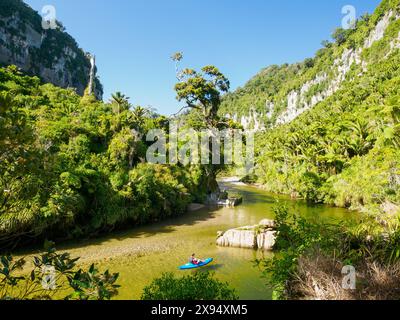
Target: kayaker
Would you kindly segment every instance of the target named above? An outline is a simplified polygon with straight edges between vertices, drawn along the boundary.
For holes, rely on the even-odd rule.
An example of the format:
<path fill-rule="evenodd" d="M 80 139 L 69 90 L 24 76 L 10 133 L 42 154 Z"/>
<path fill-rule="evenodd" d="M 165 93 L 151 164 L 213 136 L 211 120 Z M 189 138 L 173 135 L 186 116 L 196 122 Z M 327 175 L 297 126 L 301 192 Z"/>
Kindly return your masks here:
<path fill-rule="evenodd" d="M 195 255 L 195 253 L 193 253 L 189 260 L 189 263 L 191 263 L 195 265 L 197 265 L 201 263 L 204 263 L 204 261 L 196 258 Z"/>

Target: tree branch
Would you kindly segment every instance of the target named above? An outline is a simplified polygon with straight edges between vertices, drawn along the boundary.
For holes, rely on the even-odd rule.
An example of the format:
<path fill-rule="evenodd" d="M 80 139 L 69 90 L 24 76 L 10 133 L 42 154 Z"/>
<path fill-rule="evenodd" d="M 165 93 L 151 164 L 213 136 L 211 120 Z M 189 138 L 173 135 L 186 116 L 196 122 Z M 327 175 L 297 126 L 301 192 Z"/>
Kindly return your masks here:
<path fill-rule="evenodd" d="M 189 108 L 194 109 L 201 110 L 201 108 L 197 106 L 193 105 L 187 105 L 189 106 L 185 106 L 181 108 L 178 112 L 170 116 L 173 117 L 174 117 L 180 114 L 183 110 L 187 109 L 191 109 Z"/>

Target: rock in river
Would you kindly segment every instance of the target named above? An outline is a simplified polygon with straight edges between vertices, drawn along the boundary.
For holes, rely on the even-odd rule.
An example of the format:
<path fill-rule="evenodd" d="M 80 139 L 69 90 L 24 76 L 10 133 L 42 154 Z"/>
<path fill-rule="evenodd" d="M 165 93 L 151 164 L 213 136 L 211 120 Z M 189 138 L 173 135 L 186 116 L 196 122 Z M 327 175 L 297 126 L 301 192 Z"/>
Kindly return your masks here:
<path fill-rule="evenodd" d="M 266 219 L 262 219 L 264 220 L 260 221 L 259 225 L 264 227 L 266 228 L 270 228 L 274 229 L 276 226 L 276 224 L 274 220 Z"/>
<path fill-rule="evenodd" d="M 246 248 L 254 249 L 256 246 L 256 240 L 254 235 L 254 231 L 249 230 L 231 229 L 233 230 L 229 230 L 217 239 L 217 245 L 225 247 L 229 247 Z"/>
<path fill-rule="evenodd" d="M 217 245 L 220 246 L 225 247 L 246 248 L 250 249 L 273 250 L 275 243 L 276 239 L 275 222 L 272 220 L 262 220 L 259 225 L 243 227 L 229 230 L 225 232 L 218 232 Z"/>
<path fill-rule="evenodd" d="M 276 240 L 276 231 L 266 231 L 258 235 L 257 236 L 257 246 L 259 249 L 266 250 L 268 251 L 273 250 Z"/>

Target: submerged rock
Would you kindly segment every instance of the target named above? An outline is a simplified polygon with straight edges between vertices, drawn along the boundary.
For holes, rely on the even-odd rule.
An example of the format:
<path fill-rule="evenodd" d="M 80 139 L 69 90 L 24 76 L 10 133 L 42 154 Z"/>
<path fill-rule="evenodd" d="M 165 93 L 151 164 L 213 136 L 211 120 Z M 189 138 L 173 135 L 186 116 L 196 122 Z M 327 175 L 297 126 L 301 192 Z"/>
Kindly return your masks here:
<path fill-rule="evenodd" d="M 228 207 L 230 208 L 235 207 L 239 205 L 243 202 L 243 199 L 241 198 L 228 198 L 224 200 L 219 200 L 217 203 L 218 206 Z"/>
<path fill-rule="evenodd" d="M 209 205 L 214 205 L 231 208 L 239 205 L 243 202 L 243 198 L 241 197 L 229 197 L 229 195 L 227 191 L 222 191 L 220 192 L 216 192 L 208 195 L 207 197 L 206 204 Z"/>

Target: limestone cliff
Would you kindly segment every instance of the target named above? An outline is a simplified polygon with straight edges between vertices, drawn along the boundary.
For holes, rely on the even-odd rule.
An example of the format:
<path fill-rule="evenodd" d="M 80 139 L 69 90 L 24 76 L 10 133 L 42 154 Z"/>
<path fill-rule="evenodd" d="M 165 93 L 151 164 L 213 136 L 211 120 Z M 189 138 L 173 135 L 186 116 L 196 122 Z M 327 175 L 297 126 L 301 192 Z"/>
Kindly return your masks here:
<path fill-rule="evenodd" d="M 400 0 L 383 0 L 372 16 L 364 16 L 357 21 L 357 27 L 353 30 L 341 30 L 343 38 L 332 43 L 326 43 L 324 47 L 316 53 L 315 57 L 307 59 L 303 62 L 290 65 L 272 66 L 264 69 L 252 79 L 243 87 L 225 96 L 221 109 L 221 114 L 238 122 L 247 130 L 261 131 L 289 123 L 305 112 L 332 96 L 341 89 L 344 82 L 365 73 L 369 67 L 379 60 L 388 56 L 400 47 L 400 34 L 399 30 L 400 10 Z M 371 49 L 377 46 L 382 47 L 382 56 L 377 57 L 370 54 Z"/>
<path fill-rule="evenodd" d="M 82 95 L 89 84 L 92 66 L 91 63 L 91 56 L 83 51 L 72 37 L 67 33 L 59 22 L 57 29 L 44 29 L 42 26 L 42 20 L 41 16 L 21 0 L 0 0 L 0 65 L 16 65 L 28 74 L 35 75 L 41 78 L 44 82 L 48 82 L 60 87 L 67 88 L 75 88 L 78 94 Z M 101 100 L 103 93 L 103 89 L 99 79 L 95 77 L 93 86 L 96 97 Z"/>

